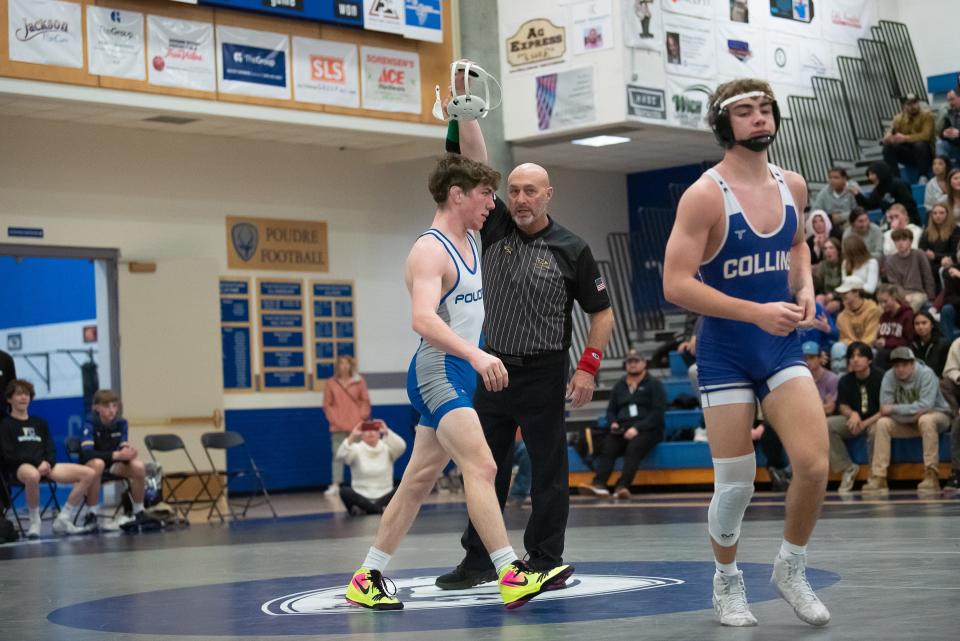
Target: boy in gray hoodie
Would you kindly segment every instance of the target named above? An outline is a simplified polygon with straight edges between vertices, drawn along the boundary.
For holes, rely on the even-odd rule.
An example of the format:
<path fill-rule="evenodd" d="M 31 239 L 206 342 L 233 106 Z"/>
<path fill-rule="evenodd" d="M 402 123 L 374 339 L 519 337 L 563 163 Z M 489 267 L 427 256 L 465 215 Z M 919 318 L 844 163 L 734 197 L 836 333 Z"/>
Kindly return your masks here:
<path fill-rule="evenodd" d="M 880 402 L 881 417 L 873 427 L 874 442 L 870 478 L 861 491 L 865 493 L 887 493 L 887 472 L 890 462 L 891 438 L 909 438 L 921 436 L 923 444 L 924 478 L 916 488 L 920 491 L 940 491 L 939 474 L 939 433 L 950 427 L 950 408 L 940 390 L 939 380 L 935 372 L 921 362 L 917 362 L 910 347 L 898 347 L 891 352 L 890 359 L 892 366 L 885 374 L 881 383 Z"/>

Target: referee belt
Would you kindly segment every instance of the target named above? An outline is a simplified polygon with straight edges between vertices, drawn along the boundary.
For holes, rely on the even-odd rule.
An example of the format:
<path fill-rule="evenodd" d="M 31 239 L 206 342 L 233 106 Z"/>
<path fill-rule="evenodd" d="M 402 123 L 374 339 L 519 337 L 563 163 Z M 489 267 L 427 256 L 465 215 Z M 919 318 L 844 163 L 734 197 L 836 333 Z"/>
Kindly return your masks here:
<path fill-rule="evenodd" d="M 547 364 L 554 360 L 561 361 L 566 354 L 566 350 L 561 351 L 545 352 L 539 354 L 519 356 L 502 353 L 486 346 L 485 350 L 498 358 L 506 365 L 517 367 L 524 367 L 536 365 Z"/>

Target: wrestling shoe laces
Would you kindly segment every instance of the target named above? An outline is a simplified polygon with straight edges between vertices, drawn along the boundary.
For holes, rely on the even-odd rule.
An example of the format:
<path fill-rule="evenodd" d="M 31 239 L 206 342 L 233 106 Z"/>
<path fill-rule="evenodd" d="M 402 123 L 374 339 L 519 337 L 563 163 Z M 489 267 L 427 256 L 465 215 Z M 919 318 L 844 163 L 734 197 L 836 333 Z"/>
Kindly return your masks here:
<path fill-rule="evenodd" d="M 374 602 L 378 602 L 384 599 L 389 599 L 395 597 L 397 590 L 394 582 L 385 576 L 378 570 L 370 570 L 369 574 L 372 584 L 376 591 L 372 598 Z M 389 582 L 390 588 L 386 588 Z"/>
<path fill-rule="evenodd" d="M 830 621 L 830 613 L 815 593 L 805 574 L 805 555 L 790 555 L 791 558 L 783 559 L 778 556 L 775 560 L 772 581 L 782 596 L 794 609 L 798 617 L 806 623 L 817 626 L 824 625 Z"/>
<path fill-rule="evenodd" d="M 714 577 L 714 609 L 723 625 L 735 626 L 739 627 L 756 625 L 757 621 L 748 606 L 742 570 L 734 576 L 725 575 L 717 573 Z"/>

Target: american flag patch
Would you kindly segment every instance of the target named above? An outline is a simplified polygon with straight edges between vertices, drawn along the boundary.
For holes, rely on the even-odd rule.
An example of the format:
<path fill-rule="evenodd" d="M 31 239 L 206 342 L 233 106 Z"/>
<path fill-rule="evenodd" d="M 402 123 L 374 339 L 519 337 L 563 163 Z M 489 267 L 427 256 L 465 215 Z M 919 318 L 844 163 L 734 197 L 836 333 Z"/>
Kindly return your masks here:
<path fill-rule="evenodd" d="M 606 285 L 603 277 L 598 277 L 595 281 L 596 288 L 598 292 L 603 291 L 606 289 Z"/>

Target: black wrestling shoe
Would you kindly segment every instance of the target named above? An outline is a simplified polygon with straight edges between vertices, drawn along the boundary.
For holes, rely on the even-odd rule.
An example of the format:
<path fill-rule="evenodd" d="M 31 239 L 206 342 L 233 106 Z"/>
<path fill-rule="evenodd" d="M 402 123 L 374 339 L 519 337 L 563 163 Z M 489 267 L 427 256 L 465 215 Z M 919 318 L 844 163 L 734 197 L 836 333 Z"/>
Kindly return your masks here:
<path fill-rule="evenodd" d="M 461 590 L 470 588 L 481 584 L 498 580 L 498 576 L 494 568 L 490 568 L 485 570 L 467 570 L 461 563 L 452 571 L 437 578 L 435 582 L 436 587 L 445 590 Z"/>

